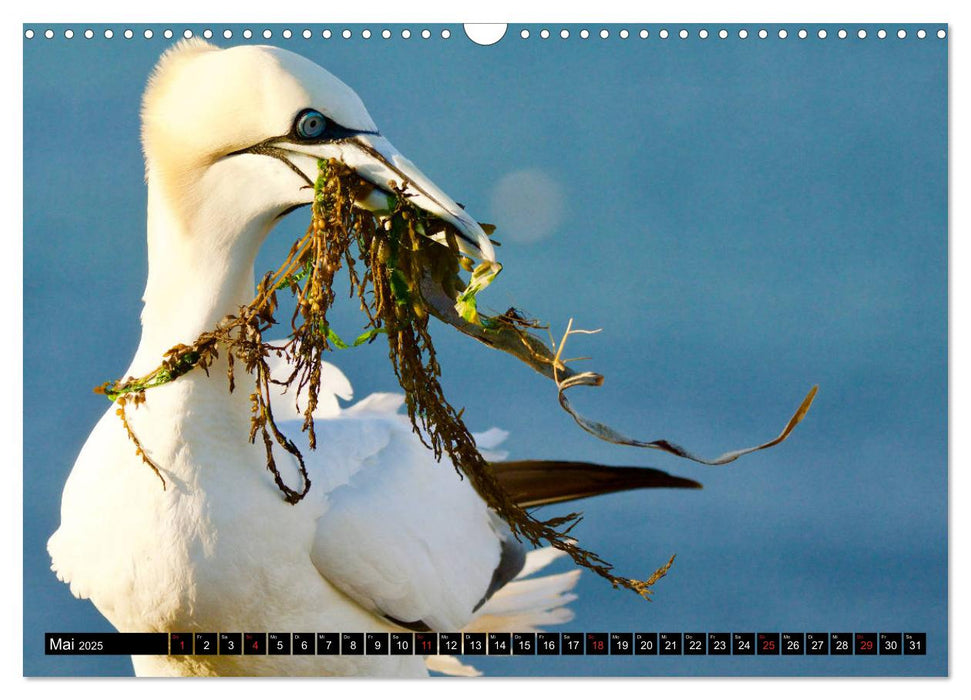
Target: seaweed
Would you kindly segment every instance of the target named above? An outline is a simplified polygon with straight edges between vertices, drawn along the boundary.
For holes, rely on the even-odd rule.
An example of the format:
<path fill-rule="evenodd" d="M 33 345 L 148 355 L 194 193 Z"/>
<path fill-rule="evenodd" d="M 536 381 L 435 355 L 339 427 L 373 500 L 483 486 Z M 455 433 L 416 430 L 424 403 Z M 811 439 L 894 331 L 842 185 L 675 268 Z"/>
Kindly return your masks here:
<path fill-rule="evenodd" d="M 514 308 L 492 317 L 479 310 L 476 296 L 494 280 L 501 268 L 496 262 L 476 264 L 460 254 L 452 228 L 411 203 L 406 183 L 391 184 L 390 210 L 379 215 L 354 206 L 374 188 L 339 160 L 319 161 L 310 225 L 279 268 L 260 279 L 255 299 L 189 345 L 177 345 L 166 352 L 159 367 L 142 377 L 106 383 L 95 390 L 118 402 L 118 412 L 140 458 L 163 478 L 127 422 L 125 405 L 144 403 L 146 390 L 174 381 L 197 367 L 207 372 L 221 351 L 227 354 L 229 391 L 235 390 L 237 363 L 252 380 L 250 442 L 259 436 L 266 450 L 266 465 L 288 504 L 298 503 L 312 486 L 300 449 L 278 428 L 272 412 L 270 385 L 275 382 L 308 397 L 302 412 L 311 450 L 317 448 L 313 416 L 320 388 L 323 353 L 373 342 L 382 334 L 387 338 L 389 360 L 405 396 L 405 404 L 412 429 L 439 461 L 446 457 L 494 511 L 508 523 L 515 536 L 537 546 L 545 542 L 569 554 L 575 562 L 607 579 L 615 587 L 628 588 L 649 600 L 650 587 L 669 570 L 674 557 L 643 581 L 613 574 L 613 566 L 568 535 L 583 517 L 577 512 L 543 521 L 515 503 L 500 485 L 463 420 L 463 414 L 448 402 L 440 382 L 441 370 L 429 328 L 430 315 L 489 346 L 510 353 L 556 383 L 560 403 L 584 430 L 611 442 L 658 449 L 707 464 L 724 464 L 747 452 L 780 443 L 805 414 L 815 393 L 815 386 L 780 436 L 768 443 L 706 461 L 665 440 L 637 441 L 576 413 L 563 395 L 569 387 L 601 385 L 603 378 L 594 372 L 574 372 L 562 355 L 567 340 L 574 334 L 596 332 L 573 329 L 571 321 L 560 343 L 546 342 L 535 333 L 548 328 Z M 367 321 L 366 330 L 351 343 L 344 342 L 329 326 L 326 316 L 335 299 L 334 276 L 344 266 L 348 271 L 351 297 L 357 297 Z M 285 290 L 297 297 L 287 340 L 276 346 L 264 340 L 264 333 L 276 324 L 277 294 Z M 272 456 L 274 443 L 295 456 L 303 482 L 295 487 L 285 483 Z M 286 357 L 292 372 L 286 379 L 272 380 L 268 363 L 270 353 Z M 472 273 L 466 284 L 461 273 Z"/>

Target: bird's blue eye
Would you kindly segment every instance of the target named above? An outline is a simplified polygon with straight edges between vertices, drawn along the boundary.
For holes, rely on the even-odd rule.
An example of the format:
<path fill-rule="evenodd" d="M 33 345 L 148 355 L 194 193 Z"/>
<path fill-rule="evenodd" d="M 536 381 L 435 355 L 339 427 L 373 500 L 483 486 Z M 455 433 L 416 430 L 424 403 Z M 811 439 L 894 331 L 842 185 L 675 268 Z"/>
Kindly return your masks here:
<path fill-rule="evenodd" d="M 326 129 L 326 119 L 323 114 L 315 110 L 304 110 L 297 118 L 295 122 L 295 129 L 296 133 L 300 138 L 307 139 L 318 139 L 323 135 Z"/>

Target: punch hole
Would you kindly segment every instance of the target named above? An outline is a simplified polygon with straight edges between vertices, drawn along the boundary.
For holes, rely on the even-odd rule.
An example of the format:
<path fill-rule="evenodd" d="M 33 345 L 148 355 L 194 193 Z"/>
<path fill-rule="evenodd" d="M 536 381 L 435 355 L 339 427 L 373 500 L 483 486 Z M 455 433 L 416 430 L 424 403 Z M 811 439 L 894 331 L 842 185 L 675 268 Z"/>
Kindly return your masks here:
<path fill-rule="evenodd" d="M 243 38 L 247 40 L 252 38 L 253 34 L 251 30 L 249 29 L 245 29 L 242 34 Z"/>
<path fill-rule="evenodd" d="M 643 39 L 647 39 L 649 36 L 649 31 L 646 29 L 642 29 L 639 33 L 640 38 Z"/>
<path fill-rule="evenodd" d="M 292 31 L 289 29 L 284 29 L 282 32 L 282 37 L 285 39 L 290 39 L 292 36 Z"/>
<path fill-rule="evenodd" d="M 326 29 L 322 31 L 322 38 L 326 39 L 330 39 L 332 35 L 332 33 L 330 29 Z"/>
<path fill-rule="evenodd" d="M 622 29 L 619 34 L 619 35 L 622 40 L 626 40 L 629 36 L 629 31 L 626 29 Z"/>
<path fill-rule="evenodd" d="M 146 29 L 143 34 L 145 39 L 152 39 L 154 35 L 154 32 L 150 29 Z"/>
<path fill-rule="evenodd" d="M 402 38 L 408 40 L 406 39 L 410 39 L 411 35 L 411 31 L 408 29 L 404 29 L 401 33 Z"/>
<path fill-rule="evenodd" d="M 530 33 L 528 29 L 525 29 L 521 30 L 520 35 L 522 39 L 528 39 L 530 35 Z"/>
<path fill-rule="evenodd" d="M 171 39 L 174 35 L 173 31 L 170 29 L 165 29 L 162 34 L 164 39 Z"/>
<path fill-rule="evenodd" d="M 421 33 L 421 37 L 424 39 L 429 39 L 431 35 L 431 33 L 428 29 L 424 29 Z"/>
<path fill-rule="evenodd" d="M 662 39 L 667 39 L 669 35 L 668 30 L 666 29 L 661 29 L 659 32 L 659 37 Z"/>
<path fill-rule="evenodd" d="M 926 38 L 926 31 L 922 29 L 919 29 L 917 33 L 917 37 L 918 39 L 922 39 Z"/>
<path fill-rule="evenodd" d="M 485 46 L 493 45 L 501 40 L 504 36 L 507 30 L 507 24 L 497 24 L 471 23 L 464 25 L 464 30 L 468 38 L 478 45 Z"/>
<path fill-rule="evenodd" d="M 600 31 L 600 38 L 603 39 L 607 39 L 609 36 L 609 31 L 605 29 L 604 29 Z"/>
<path fill-rule="evenodd" d="M 778 32 L 778 37 L 781 39 L 786 39 L 788 35 L 788 31 L 784 29 L 780 29 Z"/>
<path fill-rule="evenodd" d="M 860 39 L 864 39 L 867 37 L 867 33 L 865 29 L 860 29 L 857 33 L 858 38 Z"/>
<path fill-rule="evenodd" d="M 104 38 L 109 39 L 113 38 L 114 34 L 113 30 L 107 28 L 104 32 Z"/>
<path fill-rule="evenodd" d="M 44 36 L 48 39 L 53 39 L 54 35 L 54 34 L 53 30 L 48 29 L 47 31 L 46 29 Z"/>
<path fill-rule="evenodd" d="M 746 29 L 740 29 L 738 33 L 739 38 L 744 40 L 748 37 L 748 33 Z"/>
<path fill-rule="evenodd" d="M 540 35 L 541 39 L 547 39 L 550 37 L 550 33 L 548 29 L 544 29 L 540 31 Z"/>
<path fill-rule="evenodd" d="M 64 33 L 64 37 L 67 39 L 72 39 L 74 36 L 74 31 L 70 29 L 66 29 Z"/>
<path fill-rule="evenodd" d="M 266 39 L 270 39 L 272 36 L 272 31 L 268 29 L 265 29 L 262 34 L 263 38 Z"/>
<path fill-rule="evenodd" d="M 372 34 L 371 30 L 367 29 L 363 29 L 365 30 L 362 30 L 361 35 L 363 39 L 367 40 L 371 38 Z"/>
<path fill-rule="evenodd" d="M 759 38 L 765 40 L 768 36 L 768 31 L 764 29 L 760 29 L 758 33 Z"/>
<path fill-rule="evenodd" d="M 827 38 L 827 34 L 826 30 L 822 29 L 820 29 L 817 33 L 818 38 L 821 39 L 825 39 Z"/>
<path fill-rule="evenodd" d="M 312 37 L 312 33 L 310 29 L 307 29 L 303 30 L 302 35 L 304 39 L 309 39 Z"/>
<path fill-rule="evenodd" d="M 897 33 L 897 37 L 900 39 L 904 39 L 907 37 L 907 33 L 904 29 L 900 29 Z"/>
<path fill-rule="evenodd" d="M 227 29 L 223 31 L 223 38 L 228 39 L 232 38 L 233 34 L 231 30 Z"/>
<path fill-rule="evenodd" d="M 133 30 L 129 29 L 126 29 L 123 34 L 123 35 L 125 39 L 130 40 L 133 38 L 134 34 Z"/>
<path fill-rule="evenodd" d="M 213 36 L 213 32 L 212 30 L 207 28 L 203 32 L 203 37 L 206 39 L 211 39 Z"/>
<path fill-rule="evenodd" d="M 937 38 L 942 39 L 946 38 L 947 34 L 945 30 L 944 29 L 940 29 L 937 33 Z"/>
<path fill-rule="evenodd" d="M 34 37 L 34 31 L 31 29 L 27 29 L 24 34 L 25 38 L 28 39 L 33 39 Z"/>
<path fill-rule="evenodd" d="M 344 29 L 341 34 L 342 37 L 346 40 L 350 39 L 352 35 L 352 31 L 348 29 Z"/>
<path fill-rule="evenodd" d="M 390 39 L 391 37 L 391 31 L 387 29 L 386 29 L 382 31 L 382 38 L 386 39 Z"/>
<path fill-rule="evenodd" d="M 878 38 L 882 40 L 886 38 L 887 34 L 886 30 L 882 29 L 879 29 L 877 33 Z"/>
<path fill-rule="evenodd" d="M 560 35 L 561 39 L 568 39 L 570 35 L 569 31 L 567 29 L 563 29 L 562 31 L 561 29 Z"/>
<path fill-rule="evenodd" d="M 844 29 L 840 29 L 837 34 L 837 36 L 841 39 L 846 39 L 847 35 L 847 31 Z"/>
<path fill-rule="evenodd" d="M 686 29 L 682 29 L 679 33 L 679 37 L 683 40 L 687 39 L 689 35 L 688 31 Z"/>
<path fill-rule="evenodd" d="M 443 29 L 441 32 L 441 38 L 444 39 L 449 39 L 451 35 L 451 33 L 449 29 Z"/>
<path fill-rule="evenodd" d="M 722 39 L 726 39 L 728 36 L 728 31 L 724 29 L 721 29 L 718 34 L 719 38 Z"/>
<path fill-rule="evenodd" d="M 193 33 L 190 29 L 186 29 L 183 33 L 183 37 L 187 39 L 192 37 Z"/>
<path fill-rule="evenodd" d="M 582 29 L 579 34 L 580 38 L 584 40 L 588 39 L 590 35 L 589 31 L 586 29 Z"/>
<path fill-rule="evenodd" d="M 92 29 L 89 29 L 85 30 L 84 35 L 85 39 L 91 39 L 94 37 L 94 33 Z"/>

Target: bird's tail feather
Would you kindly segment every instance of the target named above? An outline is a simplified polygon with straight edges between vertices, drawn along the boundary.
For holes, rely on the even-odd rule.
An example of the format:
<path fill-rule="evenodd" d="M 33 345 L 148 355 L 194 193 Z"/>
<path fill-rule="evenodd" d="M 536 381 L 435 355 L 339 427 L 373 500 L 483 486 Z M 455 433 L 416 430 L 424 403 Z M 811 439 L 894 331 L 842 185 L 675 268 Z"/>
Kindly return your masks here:
<path fill-rule="evenodd" d="M 437 672 L 452 676 L 473 677 L 482 675 L 482 672 L 470 665 L 464 664 L 455 657 L 447 655 L 433 655 L 425 657 L 425 662 L 428 670 Z"/>
<path fill-rule="evenodd" d="M 545 568 L 565 553 L 551 547 L 547 547 L 527 553 L 525 566 L 517 578 L 504 586 L 491 597 L 481 608 L 478 615 L 461 632 L 535 632 L 546 626 L 566 623 L 573 619 L 573 612 L 565 606 L 578 597 L 572 591 L 580 575 L 580 570 L 576 569 L 563 573 L 531 578 L 526 577 Z M 426 662 L 428 669 L 450 675 L 471 676 L 482 675 L 474 667 L 464 664 L 454 657 L 440 655 L 427 657 Z"/>
<path fill-rule="evenodd" d="M 533 631 L 529 629 L 504 627 L 498 628 L 495 624 L 502 624 L 507 616 L 521 617 L 562 607 L 575 600 L 577 596 L 569 591 L 575 586 L 580 573 L 578 568 L 565 573 L 512 581 L 497 592 L 481 609 L 481 615 L 471 622 L 478 632 L 482 625 L 482 617 L 492 618 L 488 631 Z"/>

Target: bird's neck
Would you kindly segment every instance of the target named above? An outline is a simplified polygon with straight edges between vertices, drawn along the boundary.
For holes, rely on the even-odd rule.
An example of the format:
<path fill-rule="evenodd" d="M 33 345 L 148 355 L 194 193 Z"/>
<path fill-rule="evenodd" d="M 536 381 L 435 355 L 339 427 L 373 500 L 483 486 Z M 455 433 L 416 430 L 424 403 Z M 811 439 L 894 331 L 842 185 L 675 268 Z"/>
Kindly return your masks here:
<path fill-rule="evenodd" d="M 150 177 L 148 196 L 148 280 L 143 298 L 142 337 L 128 374 L 140 376 L 155 369 L 168 349 L 178 344 L 191 344 L 205 331 L 212 330 L 221 319 L 252 301 L 254 293 L 254 266 L 256 253 L 273 223 L 259 220 L 240 221 L 230 207 L 222 207 L 204 197 L 193 203 L 191 196 L 181 200 L 177 207 L 161 188 L 154 187 Z"/>

